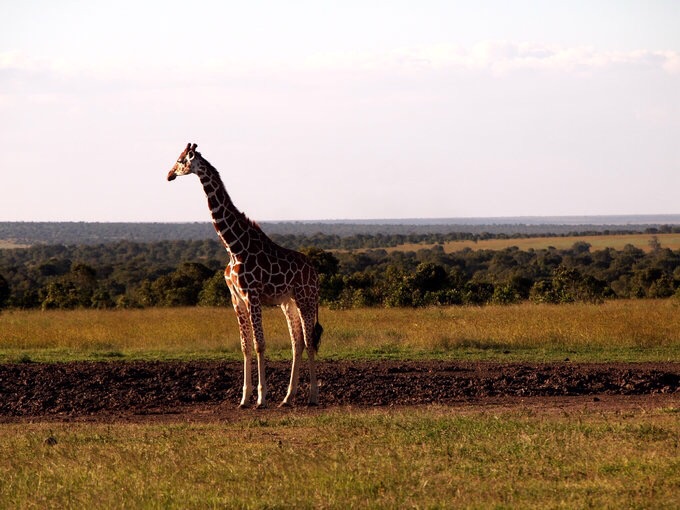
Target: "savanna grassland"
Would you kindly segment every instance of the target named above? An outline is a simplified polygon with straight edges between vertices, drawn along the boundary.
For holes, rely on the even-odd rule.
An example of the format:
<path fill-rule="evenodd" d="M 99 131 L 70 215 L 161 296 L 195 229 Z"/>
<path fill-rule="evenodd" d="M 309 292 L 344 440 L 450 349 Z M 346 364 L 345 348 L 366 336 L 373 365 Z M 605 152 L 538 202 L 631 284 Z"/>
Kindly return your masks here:
<path fill-rule="evenodd" d="M 557 361 L 568 357 L 575 361 L 671 361 L 680 359 L 680 302 L 675 299 L 661 300 L 617 300 L 599 304 L 576 303 L 565 305 L 523 303 L 515 305 L 490 305 L 482 307 L 366 308 L 347 310 L 320 309 L 320 319 L 325 328 L 321 353 L 325 359 L 376 359 L 380 358 Z M 0 361 L 59 361 L 115 359 L 177 359 L 241 359 L 237 322 L 232 310 L 222 307 L 182 307 L 123 310 L 83 310 L 61 311 L 10 310 L 0 313 Z M 266 308 L 264 318 L 268 355 L 271 359 L 290 359 L 290 344 L 286 321 L 278 308 Z"/>
<path fill-rule="evenodd" d="M 453 411 L 447 407 L 432 406 L 423 408 L 383 409 L 334 409 L 312 414 L 249 411 L 232 423 L 36 423 L 7 424 L 0 426 L 0 500 L 5 508 L 61 507 L 135 508 L 444 508 L 676 508 L 680 489 L 680 411 L 676 406 L 648 411 L 603 412 L 539 412 L 516 409 L 473 409 Z"/>
<path fill-rule="evenodd" d="M 352 406 L 233 412 L 218 420 L 201 415 L 149 416 L 120 421 L 113 416 L 67 421 L 56 416 L 8 420 L 0 426 L 0 507 L 202 508 L 209 507 L 273 508 L 519 507 L 524 508 L 675 508 L 680 497 L 680 399 L 677 392 L 659 401 L 652 399 L 603 406 L 557 403 L 516 400 L 507 403 L 365 408 Z M 600 304 L 542 305 L 529 303 L 506 306 L 469 307 L 321 309 L 325 329 L 320 360 L 450 359 L 543 362 L 569 360 L 584 362 L 676 361 L 680 359 L 680 307 L 675 300 L 615 300 Z M 0 360 L 4 363 L 27 362 L 241 359 L 234 313 L 222 306 L 133 310 L 3 311 L 0 315 Z M 269 359 L 290 359 L 286 322 L 278 309 L 267 309 L 264 316 Z"/>

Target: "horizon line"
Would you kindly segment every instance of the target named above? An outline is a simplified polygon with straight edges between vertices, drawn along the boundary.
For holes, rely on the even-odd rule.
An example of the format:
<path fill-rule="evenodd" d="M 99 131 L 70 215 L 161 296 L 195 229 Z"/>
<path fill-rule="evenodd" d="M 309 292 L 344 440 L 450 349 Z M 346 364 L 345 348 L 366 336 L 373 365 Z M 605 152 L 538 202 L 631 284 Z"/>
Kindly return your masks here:
<path fill-rule="evenodd" d="M 578 225 L 583 224 L 613 225 L 638 224 L 673 224 L 680 223 L 680 213 L 666 213 L 662 214 L 647 213 L 643 214 L 545 215 L 491 216 L 391 218 L 368 218 L 350 219 L 346 218 L 330 219 L 296 219 L 274 220 L 256 220 L 261 224 L 352 224 L 375 225 L 467 225 L 522 224 L 526 223 L 535 225 L 548 224 Z M 202 223 L 211 224 L 211 220 L 177 221 L 149 220 L 12 220 L 5 221 L 0 220 L 0 223 L 69 223 L 102 224 L 186 224 Z"/>

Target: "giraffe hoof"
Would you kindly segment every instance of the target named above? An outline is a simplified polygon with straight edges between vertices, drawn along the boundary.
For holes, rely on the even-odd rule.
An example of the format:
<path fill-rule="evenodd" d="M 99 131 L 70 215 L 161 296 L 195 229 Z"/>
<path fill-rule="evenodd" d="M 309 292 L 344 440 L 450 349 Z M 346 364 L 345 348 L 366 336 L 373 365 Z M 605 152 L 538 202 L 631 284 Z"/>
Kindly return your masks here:
<path fill-rule="evenodd" d="M 267 409 L 267 405 L 266 403 L 256 404 L 255 408 L 259 410 L 262 409 Z"/>
<path fill-rule="evenodd" d="M 282 401 L 279 405 L 278 407 L 281 408 L 291 408 L 292 406 L 289 402 L 285 401 Z"/>
<path fill-rule="evenodd" d="M 238 405 L 237 408 L 241 410 L 248 409 L 250 408 L 250 405 L 245 403 L 242 403 Z"/>

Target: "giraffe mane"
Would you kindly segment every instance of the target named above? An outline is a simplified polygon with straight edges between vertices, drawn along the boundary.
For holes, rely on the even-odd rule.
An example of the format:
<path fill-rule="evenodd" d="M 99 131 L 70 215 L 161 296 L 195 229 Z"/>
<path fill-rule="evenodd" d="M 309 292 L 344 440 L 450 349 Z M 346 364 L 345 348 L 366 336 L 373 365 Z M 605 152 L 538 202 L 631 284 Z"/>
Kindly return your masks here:
<path fill-rule="evenodd" d="M 260 225 L 254 220 L 250 218 L 244 213 L 240 211 L 239 211 L 243 219 L 252 227 L 258 230 L 259 232 L 264 233 Z"/>
<path fill-rule="evenodd" d="M 266 235 L 259 224 L 254 220 L 250 218 L 243 212 L 234 206 L 238 213 L 241 218 L 249 225 L 255 229 L 262 234 Z M 218 170 L 207 160 L 201 156 L 201 158 L 217 175 L 221 182 L 222 180 L 221 176 Z M 194 144 L 188 143 L 186 151 L 193 150 L 197 155 L 201 154 L 195 150 L 198 144 Z M 226 193 L 226 186 L 225 191 Z"/>

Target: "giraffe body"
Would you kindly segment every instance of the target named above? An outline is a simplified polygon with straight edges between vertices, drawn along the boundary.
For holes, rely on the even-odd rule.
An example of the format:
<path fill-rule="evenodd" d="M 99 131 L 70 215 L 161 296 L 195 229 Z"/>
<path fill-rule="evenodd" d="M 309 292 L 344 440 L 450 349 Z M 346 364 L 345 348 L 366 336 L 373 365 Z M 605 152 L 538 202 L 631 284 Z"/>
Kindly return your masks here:
<path fill-rule="evenodd" d="M 323 329 L 318 322 L 318 275 L 312 264 L 303 254 L 277 245 L 254 223 L 235 207 L 228 194 L 216 169 L 196 151 L 196 144 L 188 144 L 167 176 L 169 182 L 178 176 L 194 173 L 199 177 L 203 186 L 213 218 L 213 224 L 229 255 L 229 261 L 225 270 L 225 279 L 230 291 L 239 326 L 241 346 L 244 357 L 244 383 L 241 407 L 248 406 L 253 392 L 252 379 L 252 350 L 254 346 L 257 360 L 258 380 L 257 407 L 266 407 L 265 350 L 266 346 L 262 323 L 262 305 L 279 305 L 283 311 L 287 321 L 292 343 L 293 357 L 290 382 L 282 405 L 290 405 L 297 392 L 301 359 L 305 347 L 308 353 L 310 376 L 309 405 L 318 404 L 318 385 L 316 377 L 315 358 Z"/>

